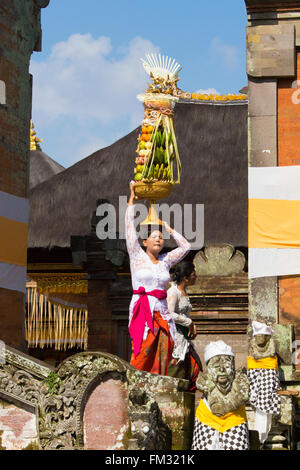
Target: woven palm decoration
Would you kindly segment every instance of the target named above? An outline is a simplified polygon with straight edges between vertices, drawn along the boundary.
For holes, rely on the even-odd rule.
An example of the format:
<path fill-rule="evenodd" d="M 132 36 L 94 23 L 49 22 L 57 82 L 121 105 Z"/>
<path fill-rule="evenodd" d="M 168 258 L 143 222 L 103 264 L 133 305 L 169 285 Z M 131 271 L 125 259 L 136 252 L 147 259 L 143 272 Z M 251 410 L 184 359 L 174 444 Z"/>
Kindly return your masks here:
<path fill-rule="evenodd" d="M 170 183 L 171 185 L 180 183 L 181 165 L 174 128 L 173 117 L 173 110 L 178 97 L 177 81 L 179 80 L 177 74 L 180 69 L 180 65 L 172 58 L 155 54 L 147 54 L 146 59 L 141 59 L 144 69 L 150 76 L 153 83 L 148 83 L 148 87 L 145 94 L 138 95 L 138 97 L 144 104 L 144 117 L 140 134 L 138 140 L 135 174 L 134 180 L 137 182 L 153 183 L 160 182 Z"/>
<path fill-rule="evenodd" d="M 146 72 L 150 75 L 152 74 L 156 78 L 160 78 L 174 80 L 172 79 L 177 78 L 177 74 L 180 69 L 180 64 L 177 63 L 175 59 L 170 58 L 167 56 L 162 56 L 159 54 L 147 54 L 146 57 L 147 60 L 141 59 L 144 68 Z"/>

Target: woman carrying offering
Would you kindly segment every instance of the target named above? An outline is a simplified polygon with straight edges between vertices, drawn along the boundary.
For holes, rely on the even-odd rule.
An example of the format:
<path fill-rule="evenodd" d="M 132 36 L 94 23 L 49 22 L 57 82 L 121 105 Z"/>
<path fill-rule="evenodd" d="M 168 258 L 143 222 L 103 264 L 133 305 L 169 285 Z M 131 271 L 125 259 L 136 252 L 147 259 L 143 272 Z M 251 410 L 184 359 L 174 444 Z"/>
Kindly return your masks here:
<path fill-rule="evenodd" d="M 163 222 L 165 229 L 170 233 L 179 247 L 166 254 L 160 255 L 164 242 L 161 230 L 154 230 L 147 239 L 142 241 L 146 251 L 140 246 L 134 225 L 134 202 L 136 198 L 133 181 L 130 185 L 130 194 L 125 220 L 127 249 L 129 254 L 133 291 L 133 295 L 129 310 L 129 331 L 132 341 L 133 350 L 130 363 L 138 369 L 161 375 L 168 375 L 168 368 L 172 355 L 176 330 L 176 326 L 167 306 L 167 294 L 166 287 L 170 280 L 169 269 L 183 258 L 191 248 L 187 240 Z"/>
<path fill-rule="evenodd" d="M 196 383 L 197 377 L 202 368 L 201 360 L 195 350 L 191 340 L 195 338 L 197 334 L 195 325 L 190 318 L 190 313 L 193 309 L 185 288 L 195 283 L 196 277 L 194 263 L 183 261 L 176 266 L 173 276 L 173 282 L 167 293 L 168 308 L 176 324 L 176 330 L 172 360 L 169 369 L 169 375 L 180 378 L 186 379 L 190 381 L 189 391 L 196 391 Z"/>

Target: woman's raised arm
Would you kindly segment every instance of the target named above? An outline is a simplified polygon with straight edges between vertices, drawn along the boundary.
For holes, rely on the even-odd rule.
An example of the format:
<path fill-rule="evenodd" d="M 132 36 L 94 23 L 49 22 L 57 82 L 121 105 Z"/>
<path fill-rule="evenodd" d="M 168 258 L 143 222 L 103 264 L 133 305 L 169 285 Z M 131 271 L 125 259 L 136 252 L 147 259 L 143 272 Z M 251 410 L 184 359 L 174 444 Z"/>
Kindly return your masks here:
<path fill-rule="evenodd" d="M 137 199 L 134 190 L 134 182 L 130 182 L 130 195 L 125 215 L 125 224 L 126 244 L 130 259 L 134 254 L 138 253 L 141 249 L 136 232 L 134 224 L 134 200 Z"/>
<path fill-rule="evenodd" d="M 167 263 L 168 267 L 170 268 L 182 260 L 190 250 L 191 248 L 191 244 L 181 235 L 173 229 L 170 228 L 168 224 L 164 221 L 164 225 L 167 231 L 172 235 L 178 246 L 178 247 L 174 249 L 167 254 L 164 259 L 165 263 Z"/>

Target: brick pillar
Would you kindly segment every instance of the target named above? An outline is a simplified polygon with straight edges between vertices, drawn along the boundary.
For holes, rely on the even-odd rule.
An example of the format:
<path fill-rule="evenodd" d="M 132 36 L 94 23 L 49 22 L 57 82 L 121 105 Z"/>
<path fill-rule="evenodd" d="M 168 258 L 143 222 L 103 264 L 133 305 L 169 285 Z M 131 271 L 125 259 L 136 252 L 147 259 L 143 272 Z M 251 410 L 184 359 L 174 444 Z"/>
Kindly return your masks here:
<path fill-rule="evenodd" d="M 294 77 L 288 79 L 282 78 L 278 79 L 278 166 L 291 166 L 300 165 L 300 104 L 293 100 L 293 95 L 297 92 L 297 97 L 299 97 L 300 72 L 300 47 L 296 47 L 296 73 Z M 278 294 L 279 306 L 279 321 L 283 324 L 293 324 L 295 329 L 295 339 L 300 341 L 300 312 L 299 308 L 300 302 L 300 276 L 293 275 L 293 276 L 278 277 L 279 296 Z M 300 369 L 300 360 L 296 365 L 296 369 Z M 300 46 L 300 38 L 296 42 L 296 46 Z M 294 80 L 299 80 L 298 85 L 294 84 Z M 300 21 L 300 12 L 299 10 L 298 21 Z M 298 213 L 294 215 L 298 218 Z"/>
<path fill-rule="evenodd" d="M 27 231 L 28 220 L 29 142 L 29 132 L 30 128 L 32 77 L 28 72 L 31 53 L 35 51 L 40 51 L 41 40 L 40 9 L 48 5 L 49 0 L 21 0 L 15 1 L 3 0 L 0 4 L 0 15 L 1 19 L 0 38 L 1 47 L 0 52 L 0 231 L 1 235 L 0 246 L 0 320 L 1 328 L 0 339 L 11 345 L 24 348 L 23 324 L 24 316 L 24 299 L 26 276 Z"/>

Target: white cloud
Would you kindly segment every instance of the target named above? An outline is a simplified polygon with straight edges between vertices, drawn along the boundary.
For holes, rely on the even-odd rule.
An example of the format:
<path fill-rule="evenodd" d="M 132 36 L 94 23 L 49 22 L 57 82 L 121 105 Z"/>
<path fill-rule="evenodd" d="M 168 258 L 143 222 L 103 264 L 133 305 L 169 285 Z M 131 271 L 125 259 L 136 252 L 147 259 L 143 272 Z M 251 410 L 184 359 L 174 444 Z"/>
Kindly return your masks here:
<path fill-rule="evenodd" d="M 58 160 L 58 155 L 65 156 L 59 161 L 63 164 L 71 164 L 104 146 L 111 144 L 116 138 L 129 132 L 141 122 L 143 115 L 143 108 L 136 95 L 145 90 L 148 79 L 140 60 L 148 53 L 159 52 L 159 48 L 147 40 L 140 37 L 133 38 L 125 48 L 115 50 L 109 37 L 94 38 L 89 34 L 73 34 L 65 41 L 54 45 L 50 55 L 43 61 L 32 60 L 30 70 L 33 76 L 33 117 L 36 127 L 44 138 L 45 144 L 51 140 L 51 157 Z"/>
<path fill-rule="evenodd" d="M 219 61 L 224 65 L 226 69 L 230 69 L 234 68 L 238 65 L 239 61 L 239 51 L 238 47 L 226 44 L 222 41 L 220 37 L 214 37 L 210 44 L 210 49 L 213 55 Z"/>
<path fill-rule="evenodd" d="M 33 103 L 35 110 L 45 117 L 52 119 L 62 115 L 75 117 L 79 120 L 93 118 L 105 123 L 129 114 L 137 108 L 136 94 L 142 91 L 145 87 L 147 78 L 139 59 L 149 52 L 155 52 L 159 50 L 149 41 L 139 37 L 134 38 L 130 43 L 125 54 L 120 59 L 114 60 L 111 56 L 113 52 L 110 38 L 102 37 L 95 39 L 89 34 L 73 34 L 67 41 L 58 43 L 53 47 L 49 58 L 42 62 L 31 61 L 31 72 L 34 76 Z"/>
<path fill-rule="evenodd" d="M 195 92 L 195 93 L 204 94 L 213 94 L 220 95 L 220 93 L 214 88 L 208 88 L 206 89 L 200 89 Z"/>

